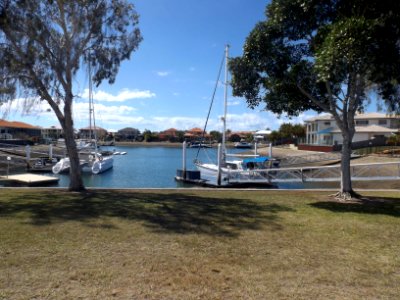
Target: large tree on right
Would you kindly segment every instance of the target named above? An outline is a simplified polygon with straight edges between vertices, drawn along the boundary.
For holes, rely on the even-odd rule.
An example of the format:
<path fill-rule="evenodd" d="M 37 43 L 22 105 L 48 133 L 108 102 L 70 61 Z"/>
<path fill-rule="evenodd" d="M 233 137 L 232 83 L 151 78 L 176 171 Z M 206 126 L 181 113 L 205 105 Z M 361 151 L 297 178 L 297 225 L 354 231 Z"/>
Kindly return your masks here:
<path fill-rule="evenodd" d="M 399 111 L 400 101 L 400 1 L 378 0 L 272 0 L 266 9 L 266 20 L 257 24 L 246 39 L 242 56 L 234 58 L 229 62 L 232 76 L 233 95 L 245 98 L 249 107 L 254 108 L 262 103 L 266 109 L 279 114 L 297 115 L 301 112 L 312 109 L 318 112 L 326 112 L 332 115 L 341 131 L 343 139 L 341 169 L 342 168 L 340 198 L 348 198 L 355 194 L 352 188 L 350 169 L 351 143 L 355 132 L 354 116 L 358 112 L 362 112 L 368 103 L 370 93 L 377 93 L 390 111 Z"/>

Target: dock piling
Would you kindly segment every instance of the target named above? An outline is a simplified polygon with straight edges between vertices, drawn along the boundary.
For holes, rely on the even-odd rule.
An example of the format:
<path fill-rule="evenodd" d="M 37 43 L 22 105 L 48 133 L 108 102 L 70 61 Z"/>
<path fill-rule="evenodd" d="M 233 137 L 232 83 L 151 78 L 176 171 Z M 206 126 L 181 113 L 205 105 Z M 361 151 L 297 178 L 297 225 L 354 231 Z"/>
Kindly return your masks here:
<path fill-rule="evenodd" d="M 182 172 L 183 178 L 187 179 L 186 178 L 186 147 L 187 149 L 186 141 L 184 141 L 183 144 L 182 148 L 183 153 L 182 157 L 183 157 L 182 161 L 183 165 Z"/>

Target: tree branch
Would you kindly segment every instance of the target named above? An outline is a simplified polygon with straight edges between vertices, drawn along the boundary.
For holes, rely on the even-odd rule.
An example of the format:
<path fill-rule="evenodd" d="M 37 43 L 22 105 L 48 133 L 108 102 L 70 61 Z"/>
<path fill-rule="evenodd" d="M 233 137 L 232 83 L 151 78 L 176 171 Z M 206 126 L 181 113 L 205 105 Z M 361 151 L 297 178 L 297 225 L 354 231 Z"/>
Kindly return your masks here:
<path fill-rule="evenodd" d="M 331 111 L 335 111 L 336 112 L 337 110 L 341 111 L 341 109 L 337 106 L 336 101 L 334 101 L 332 92 L 330 86 L 328 82 L 325 82 L 325 86 L 326 86 L 328 92 L 329 98 L 330 107 Z M 338 98 L 337 96 L 336 98 Z"/>
<path fill-rule="evenodd" d="M 7 38 L 12 44 L 14 49 L 22 62 L 26 67 L 31 77 L 30 78 L 34 81 L 37 86 L 37 90 L 42 99 L 45 99 L 49 104 L 51 106 L 60 122 L 60 123 L 64 123 L 64 116 L 61 111 L 59 107 L 53 99 L 49 93 L 47 89 L 41 80 L 39 80 L 37 75 L 33 69 L 30 63 L 25 59 L 25 55 L 21 48 L 18 45 L 12 33 L 9 32 L 8 28 L 3 28 L 3 31 Z"/>
<path fill-rule="evenodd" d="M 317 100 L 309 93 L 304 89 L 302 87 L 300 84 L 297 84 L 297 86 L 301 93 L 314 103 L 316 105 L 323 109 L 325 111 L 331 113 L 331 111 L 330 107 L 324 104 Z"/>

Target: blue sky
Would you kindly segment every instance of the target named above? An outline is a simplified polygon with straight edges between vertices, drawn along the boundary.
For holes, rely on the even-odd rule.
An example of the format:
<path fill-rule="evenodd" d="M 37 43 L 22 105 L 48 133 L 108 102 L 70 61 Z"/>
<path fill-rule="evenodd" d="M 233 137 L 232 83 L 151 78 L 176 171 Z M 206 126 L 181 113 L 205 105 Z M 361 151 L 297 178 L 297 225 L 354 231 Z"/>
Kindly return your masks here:
<path fill-rule="evenodd" d="M 140 17 L 139 27 L 144 39 L 137 51 L 133 53 L 130 60 L 122 62 L 116 81 L 113 85 L 101 84 L 94 92 L 97 125 L 108 130 L 116 130 L 126 127 L 133 127 L 142 130 L 160 131 L 173 127 L 184 130 L 204 125 L 220 62 L 223 55 L 225 44 L 230 44 L 230 56 L 239 56 L 246 37 L 258 21 L 265 20 L 264 12 L 267 0 L 204 0 L 200 1 L 188 0 L 138 0 L 133 2 Z M 229 101 L 227 127 L 233 131 L 244 130 L 277 129 L 282 122 L 288 122 L 285 118 L 278 119 L 275 115 L 265 111 L 248 109 L 244 100 L 239 98 L 234 98 L 229 94 Z M 53 112 L 49 112 L 45 104 L 22 116 L 16 100 L 8 116 L 7 120 L 17 120 L 44 127 L 59 125 Z M 74 105 L 75 128 L 88 127 L 87 104 L 87 79 L 76 79 L 76 94 L 81 96 Z M 220 118 L 223 112 L 223 87 L 217 91 L 215 104 L 207 130 L 222 129 Z M 309 113 L 300 116 L 290 121 L 296 123 L 313 114 Z"/>

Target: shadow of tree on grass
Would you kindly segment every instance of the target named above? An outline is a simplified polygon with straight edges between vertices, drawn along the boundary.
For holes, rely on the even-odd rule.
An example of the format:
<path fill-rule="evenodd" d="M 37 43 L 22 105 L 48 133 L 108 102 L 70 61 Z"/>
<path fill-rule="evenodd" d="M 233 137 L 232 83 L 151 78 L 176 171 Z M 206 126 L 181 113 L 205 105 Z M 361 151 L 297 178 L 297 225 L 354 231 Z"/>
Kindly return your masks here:
<path fill-rule="evenodd" d="M 386 215 L 396 217 L 400 217 L 400 198 L 380 197 L 364 197 L 358 200 L 346 202 L 328 201 L 313 203 L 309 205 L 317 208 L 329 210 L 335 212 L 346 213 L 375 214 Z"/>
<path fill-rule="evenodd" d="M 206 190 L 204 196 L 192 195 L 188 193 L 171 193 L 120 191 L 104 190 L 78 194 L 55 190 L 42 193 L 38 192 L 32 193 L 23 199 L 18 199 L 17 195 L 6 202 L 0 200 L 0 216 L 16 216 L 20 213 L 27 213 L 30 224 L 40 226 L 49 225 L 53 223 L 71 221 L 79 221 L 84 222 L 89 226 L 94 226 L 88 223 L 100 217 L 115 217 L 129 220 L 142 221 L 143 225 L 156 232 L 177 233 L 183 234 L 192 233 L 236 237 L 241 230 L 256 230 L 268 225 L 272 230 L 281 230 L 278 214 L 283 211 L 293 211 L 292 208 L 272 203 L 262 203 L 253 201 L 249 199 L 230 199 L 216 196 L 208 197 Z M 100 227 L 110 230 L 114 226 L 105 224 Z"/>

